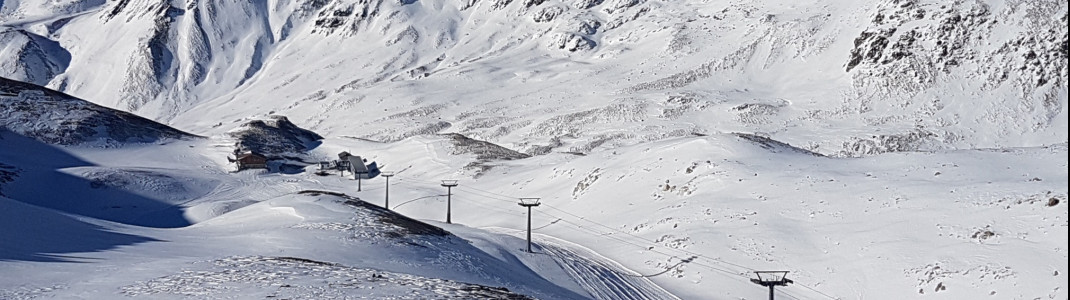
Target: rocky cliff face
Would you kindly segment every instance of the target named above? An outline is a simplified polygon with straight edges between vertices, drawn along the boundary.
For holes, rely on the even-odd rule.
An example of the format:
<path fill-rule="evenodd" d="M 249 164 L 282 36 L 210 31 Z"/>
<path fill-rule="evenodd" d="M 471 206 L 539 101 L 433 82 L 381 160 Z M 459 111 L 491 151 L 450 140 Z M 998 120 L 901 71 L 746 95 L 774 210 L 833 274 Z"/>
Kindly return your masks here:
<path fill-rule="evenodd" d="M 863 114 L 876 110 L 897 110 L 909 112 L 907 118 L 913 118 L 916 129 L 894 135 L 881 135 L 844 144 L 848 154 L 863 154 L 924 148 L 925 144 L 952 144 L 973 138 L 961 132 L 947 131 L 948 125 L 968 122 L 987 127 L 1000 127 L 995 136 L 1048 131 L 1065 125 L 1067 70 L 1067 5 L 1051 1 L 964 1 L 942 2 L 914 0 L 890 0 L 881 2 L 871 17 L 868 27 L 856 38 L 845 68 L 851 74 L 856 97 L 851 101 L 852 108 Z M 952 106 L 980 106 L 978 110 L 956 109 Z"/>

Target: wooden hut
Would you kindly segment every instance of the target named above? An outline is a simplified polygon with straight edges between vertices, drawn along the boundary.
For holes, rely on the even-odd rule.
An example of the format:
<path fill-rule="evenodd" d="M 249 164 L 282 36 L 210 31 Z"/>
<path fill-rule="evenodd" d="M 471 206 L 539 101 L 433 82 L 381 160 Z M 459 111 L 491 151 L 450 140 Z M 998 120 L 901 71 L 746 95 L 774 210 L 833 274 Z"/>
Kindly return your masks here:
<path fill-rule="evenodd" d="M 234 161 L 237 165 L 239 170 L 249 169 L 254 168 L 258 168 L 267 169 L 267 159 L 265 156 L 252 152 L 247 152 L 249 153 L 239 154 Z"/>

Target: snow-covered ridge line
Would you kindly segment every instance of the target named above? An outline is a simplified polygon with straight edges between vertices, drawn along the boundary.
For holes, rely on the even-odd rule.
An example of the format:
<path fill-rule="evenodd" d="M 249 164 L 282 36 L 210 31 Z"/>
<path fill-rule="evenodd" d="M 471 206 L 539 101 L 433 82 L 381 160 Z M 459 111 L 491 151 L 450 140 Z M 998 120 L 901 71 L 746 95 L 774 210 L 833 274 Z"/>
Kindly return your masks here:
<path fill-rule="evenodd" d="M 108 2 L 76 1 L 78 7 L 103 7 L 79 11 L 60 20 L 11 22 L 12 30 L 36 35 L 37 45 L 58 45 L 56 52 L 22 42 L 8 47 L 2 75 L 19 76 L 93 101 L 208 134 L 220 134 L 217 122 L 280 113 L 326 136 L 348 135 L 390 142 L 422 134 L 457 133 L 527 153 L 586 152 L 699 133 L 754 132 L 824 155 L 853 157 L 903 151 L 1035 146 L 1066 141 L 1066 91 L 1067 5 L 1049 1 L 973 1 L 949 3 L 927 0 L 843 1 L 825 5 L 787 1 L 561 1 L 278 1 L 269 4 L 191 1 L 181 5 L 142 0 Z M 16 12 L 31 9 L 27 1 L 4 3 L 9 19 L 20 19 Z"/>
<path fill-rule="evenodd" d="M 300 299 L 311 299 L 310 295 L 315 295 L 315 299 L 335 299 L 360 294 L 376 295 L 393 299 L 423 299 L 446 298 L 483 299 L 506 299 L 527 300 L 535 298 L 511 292 L 505 288 L 479 285 L 414 275 L 344 265 L 294 257 L 237 256 L 219 259 L 211 262 L 201 271 L 185 271 L 120 287 L 123 295 L 134 297 L 180 296 L 185 297 L 221 296 L 228 294 L 228 290 L 245 289 L 250 293 L 261 294 L 266 289 L 274 289 L 267 298 Z"/>
<path fill-rule="evenodd" d="M 190 139 L 199 137 L 159 123 L 122 111 L 107 108 L 42 87 L 0 77 L 0 127 L 11 131 L 49 144 L 66 145 L 88 144 L 111 145 L 121 145 L 125 143 L 148 143 L 159 142 L 169 139 Z"/>

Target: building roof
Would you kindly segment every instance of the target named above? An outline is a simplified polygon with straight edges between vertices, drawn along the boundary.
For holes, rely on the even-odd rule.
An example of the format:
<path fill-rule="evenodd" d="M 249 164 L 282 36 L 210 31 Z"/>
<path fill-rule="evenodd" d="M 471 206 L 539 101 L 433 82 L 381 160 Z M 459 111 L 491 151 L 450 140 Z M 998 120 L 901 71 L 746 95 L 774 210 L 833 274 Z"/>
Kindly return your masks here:
<path fill-rule="evenodd" d="M 266 161 L 266 157 L 257 153 L 249 152 L 250 153 L 246 153 L 238 155 L 236 159 L 238 160 L 242 160 L 250 158 L 254 158 L 265 159 Z"/>

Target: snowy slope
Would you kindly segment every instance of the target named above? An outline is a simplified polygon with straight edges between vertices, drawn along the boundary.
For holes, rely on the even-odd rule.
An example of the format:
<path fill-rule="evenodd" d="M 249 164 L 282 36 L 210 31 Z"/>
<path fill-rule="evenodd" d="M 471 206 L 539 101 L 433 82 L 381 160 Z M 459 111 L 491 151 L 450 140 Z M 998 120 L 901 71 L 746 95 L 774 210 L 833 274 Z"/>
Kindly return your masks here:
<path fill-rule="evenodd" d="M 56 19 L 7 14 L 5 25 L 55 41 L 70 53 L 69 66 L 48 84 L 58 90 L 177 125 L 206 131 L 219 122 L 272 113 L 284 114 L 325 135 L 347 135 L 389 141 L 426 133 L 454 132 L 499 143 L 531 154 L 548 150 L 581 152 L 692 134 L 730 131 L 757 132 L 826 154 L 853 156 L 899 151 L 1047 145 L 1066 141 L 1067 5 L 1056 1 L 834 1 L 589 1 L 298 1 L 242 2 L 192 1 L 185 3 L 133 0 L 99 4 L 75 0 L 83 9 L 54 8 Z M 37 11 L 18 1 L 5 4 L 5 11 Z"/>
<path fill-rule="evenodd" d="M 179 297 L 308 296 L 369 295 L 370 269 L 386 273 L 391 296 L 423 291 L 426 283 L 456 292 L 467 284 L 496 287 L 536 298 L 762 299 L 766 290 L 748 281 L 751 270 L 786 269 L 797 284 L 782 288 L 780 297 L 803 299 L 1065 299 L 1067 295 L 1067 3 L 1055 1 L 962 1 L 896 0 L 852 1 L 471 0 L 455 1 L 78 1 L 42 2 L 8 0 L 0 3 L 0 26 L 11 41 L 0 55 L 4 72 L 48 79 L 47 87 L 114 108 L 133 112 L 209 138 L 108 148 L 45 145 L 8 133 L 0 141 L 0 205 L 56 223 L 29 231 L 50 234 L 66 228 L 115 242 L 76 241 L 77 247 L 4 248 L 0 298 L 99 296 Z M 298 172 L 233 171 L 225 160 L 244 124 L 279 115 L 324 137 L 307 155 L 326 160 L 345 150 L 398 173 L 391 180 L 391 209 L 456 234 L 428 249 L 360 238 L 378 232 L 361 229 L 353 208 L 334 198 L 296 194 L 306 190 L 340 191 L 379 205 L 384 191 L 382 179 L 366 181 L 360 193 L 349 178 Z M 541 197 L 544 204 L 534 210 L 535 254 L 522 253 L 525 211 L 515 203 L 517 197 Z M 451 200 L 454 225 L 444 224 L 444 179 L 460 180 Z M 37 240 L 19 230 L 6 230 L 4 240 Z M 119 269 L 123 275 L 87 281 L 77 274 L 113 274 Z M 61 50 L 35 52 L 31 38 L 39 45 L 58 45 Z M 50 263 L 56 260 L 95 260 L 96 265 Z M 14 94 L 2 96 L 5 104 L 30 99 Z M 349 282 L 325 274 L 367 279 Z M 74 190 L 67 194 L 42 182 Z M 194 291 L 174 286 L 193 282 Z"/>
<path fill-rule="evenodd" d="M 391 183 L 391 209 L 428 222 L 443 221 L 445 200 L 437 179 L 462 179 L 452 198 L 454 225 L 436 223 L 459 237 L 441 238 L 407 237 L 381 221 L 382 208 L 345 205 L 345 198 L 302 190 L 344 191 L 377 205 L 382 203 L 383 181 L 371 180 L 358 193 L 349 177 L 253 172 L 230 173 L 225 158 L 231 143 L 225 139 L 183 141 L 142 147 L 98 148 L 19 145 L 36 141 L 6 134 L 0 162 L 18 169 L 13 181 L 1 185 L 16 215 L 39 215 L 55 222 L 25 223 L 12 219 L 3 232 L 5 240 L 27 240 L 43 246 L 5 246 L 4 279 L 0 291 L 6 298 L 77 295 L 163 297 L 224 297 L 237 295 L 377 295 L 366 289 L 379 273 L 390 283 L 384 293 L 399 295 L 431 287 L 454 291 L 457 282 L 496 287 L 538 298 L 651 299 L 696 299 L 763 298 L 765 290 L 747 281 L 750 270 L 789 269 L 796 284 L 779 290 L 798 299 L 850 298 L 889 299 L 932 297 L 936 299 L 1011 298 L 1066 298 L 1067 146 L 880 155 L 866 158 L 829 158 L 744 134 L 681 138 L 589 154 L 552 154 L 511 161 L 495 160 L 490 170 L 464 168 L 479 157 L 474 153 L 455 155 L 452 137 L 417 137 L 394 143 L 378 143 L 347 138 L 328 138 L 312 155 L 330 156 L 342 149 L 355 149 L 399 172 Z M 534 210 L 535 254 L 523 253 L 524 212 L 515 198 L 541 196 L 544 204 Z M 68 243 L 34 237 L 30 232 L 61 232 L 66 228 L 101 238 Z M 42 187 L 35 182 L 52 182 L 82 189 L 41 198 Z M 94 267 L 50 262 L 94 260 Z M 192 225 L 163 223 L 168 215 Z M 121 276 L 92 276 L 114 270 L 124 270 Z M 94 179 L 102 179 L 103 191 L 91 189 Z M 137 181 L 122 180 L 121 174 L 136 174 Z M 91 201 L 72 206 L 65 198 Z M 174 206 L 152 208 L 153 203 L 170 203 Z M 95 196 L 109 190 L 118 195 Z"/>
<path fill-rule="evenodd" d="M 654 274 L 653 281 L 683 299 L 762 298 L 762 289 L 746 280 L 751 270 L 788 269 L 798 284 L 783 289 L 801 299 L 849 298 L 902 299 L 934 296 L 938 299 L 974 299 L 994 293 L 1000 298 L 1065 298 L 1066 222 L 1066 146 L 894 154 L 851 159 L 822 157 L 794 148 L 735 135 L 714 135 L 673 139 L 585 155 L 554 154 L 513 162 L 503 162 L 477 179 L 462 180 L 453 197 L 454 221 L 471 226 L 512 229 L 513 234 L 522 235 L 524 213 L 515 203 L 517 197 L 542 197 L 545 204 L 535 210 L 536 241 L 554 243 L 559 238 L 580 243 L 597 253 L 621 262 L 633 275 Z M 378 154 L 377 161 L 404 162 L 391 190 L 405 200 L 442 193 L 436 179 L 463 178 L 476 172 L 463 170 L 464 156 L 445 156 L 449 143 L 431 139 L 384 146 L 362 144 L 367 151 Z M 441 220 L 444 203 L 441 198 L 394 205 L 398 211 L 414 216 Z M 430 145 L 436 151 L 424 152 L 418 144 Z M 693 264 L 679 261 L 697 255 Z M 410 159 L 427 155 L 431 161 Z M 712 285 L 719 295 L 707 294 Z M 327 140 L 326 145 L 346 142 Z"/>
<path fill-rule="evenodd" d="M 514 258 L 504 262 L 440 228 L 401 216 L 342 194 L 290 190 L 303 187 L 321 187 L 308 176 L 269 176 L 265 174 L 244 174 L 256 181 L 244 182 L 225 172 L 205 172 L 219 167 L 210 158 L 192 154 L 195 149 L 226 153 L 201 140 L 179 141 L 169 145 L 112 149 L 88 148 L 57 148 L 5 131 L 0 161 L 20 168 L 13 181 L 4 181 L 5 195 L 0 200 L 4 210 L 0 235 L 5 241 L 0 249 L 4 278 L 0 283 L 0 298 L 71 297 L 109 298 L 128 296 L 153 298 L 287 296 L 303 299 L 325 299 L 361 295 L 399 299 L 470 298 L 527 299 L 521 294 L 548 299 L 574 299 L 583 297 L 547 281 Z M 145 162 L 141 156 L 156 156 L 164 153 L 174 157 L 157 161 L 154 168 L 133 166 Z M 49 190 L 38 182 L 65 187 L 61 190 Z M 92 262 L 93 268 L 86 265 L 54 262 Z M 117 176 L 132 173 L 133 182 Z M 255 197 L 255 201 L 243 200 L 238 195 Z M 536 259 L 532 261 L 553 265 L 552 261 Z M 101 162 L 112 162 L 107 168 L 96 164 Z M 67 151 L 89 158 L 84 160 Z M 112 177 L 99 177 L 101 171 Z"/>

